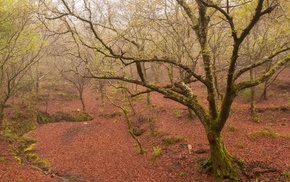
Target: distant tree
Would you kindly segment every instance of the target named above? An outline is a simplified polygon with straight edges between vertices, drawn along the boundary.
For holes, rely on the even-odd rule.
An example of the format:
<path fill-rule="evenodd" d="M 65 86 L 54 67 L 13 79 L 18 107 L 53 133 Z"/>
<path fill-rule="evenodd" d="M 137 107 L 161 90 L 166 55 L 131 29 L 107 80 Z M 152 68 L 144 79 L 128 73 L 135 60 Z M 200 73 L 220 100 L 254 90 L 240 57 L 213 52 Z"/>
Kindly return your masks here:
<path fill-rule="evenodd" d="M 111 64 L 110 70 L 95 70 L 94 65 L 101 59 L 91 59 L 80 51 L 83 60 L 90 73 L 89 77 L 100 79 L 118 80 L 139 85 L 146 88 L 139 93 L 147 93 L 153 91 L 163 94 L 165 98 L 171 99 L 193 110 L 205 129 L 210 146 L 210 156 L 205 165 L 212 170 L 217 181 L 221 181 L 224 177 L 235 178 L 236 174 L 232 164 L 234 158 L 226 149 L 221 133 L 229 116 L 232 104 L 235 98 L 242 90 L 256 86 L 264 82 L 272 76 L 286 63 L 290 61 L 290 46 L 281 42 L 275 42 L 276 47 L 269 48 L 264 58 L 258 57 L 252 62 L 245 62 L 241 54 L 246 43 L 247 37 L 251 37 L 253 28 L 261 25 L 261 20 L 271 22 L 266 17 L 280 10 L 281 6 L 290 6 L 283 1 L 272 0 L 268 1 L 262 0 L 244 1 L 209 1 L 197 0 L 193 1 L 179 0 L 156 1 L 152 0 L 132 1 L 127 0 L 113 1 L 97 1 L 87 0 L 79 1 L 53 0 L 49 4 L 49 0 L 40 0 L 39 5 L 43 8 L 39 15 L 43 17 L 42 21 L 47 25 L 62 25 L 66 28 L 58 33 L 70 32 L 77 47 L 82 47 L 86 49 L 90 49 L 103 56 L 102 60 L 106 65 L 106 61 Z M 220 52 L 225 52 L 224 60 L 218 65 L 225 70 L 225 82 L 217 82 L 216 71 L 218 66 L 215 61 L 213 55 Z M 265 72 L 258 72 L 255 78 L 250 79 L 245 75 L 251 70 L 257 69 L 271 61 L 271 67 Z M 228 37 L 220 40 L 221 47 L 211 47 L 213 39 L 209 39 L 217 33 L 213 29 Z M 168 75 L 161 75 L 158 83 L 148 76 L 148 72 L 159 71 L 168 70 Z M 196 91 L 197 87 L 204 88 L 207 96 L 207 105 L 203 104 L 202 93 Z M 289 25 L 289 21 L 284 15 L 275 17 Z M 150 68 L 149 64 L 161 65 L 158 70 Z M 135 69 L 134 74 L 128 74 L 128 67 Z M 217 93 L 223 96 L 221 102 L 217 97 Z M 247 6 L 247 11 L 239 12 Z M 222 89 L 217 92 L 217 85 Z M 187 33 L 183 32 L 188 27 Z M 173 36 L 174 31 L 178 36 Z M 177 20 L 173 18 L 179 15 Z M 178 40 L 181 35 L 182 41 Z M 48 27 L 53 30 L 53 26 Z M 179 50 L 184 47 L 184 51 Z"/>
<path fill-rule="evenodd" d="M 77 59 L 71 58 L 68 62 L 67 60 L 67 64 L 62 66 L 61 68 L 58 68 L 63 79 L 69 82 L 70 83 L 77 89 L 79 98 L 81 102 L 82 106 L 82 111 L 85 112 L 86 112 L 86 108 L 84 99 L 83 95 L 85 86 L 87 81 L 82 75 L 86 75 L 85 74 L 84 66 L 82 66 L 82 61 Z M 69 65 L 68 67 L 67 65 L 68 63 Z M 67 69 L 68 68 L 70 69 Z"/>

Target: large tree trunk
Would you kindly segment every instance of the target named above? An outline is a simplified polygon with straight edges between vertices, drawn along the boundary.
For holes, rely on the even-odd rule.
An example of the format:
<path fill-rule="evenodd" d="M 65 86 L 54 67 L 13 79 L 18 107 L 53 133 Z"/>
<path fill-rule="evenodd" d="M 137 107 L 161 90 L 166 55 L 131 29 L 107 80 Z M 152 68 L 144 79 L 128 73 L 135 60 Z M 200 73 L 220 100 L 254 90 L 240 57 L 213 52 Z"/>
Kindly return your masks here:
<path fill-rule="evenodd" d="M 208 132 L 208 138 L 210 145 L 210 157 L 206 164 L 205 165 L 209 171 L 211 169 L 214 174 L 216 182 L 217 181 L 222 181 L 222 179 L 226 177 L 232 179 L 236 178 L 236 173 L 234 169 L 232 164 L 233 160 L 233 156 L 228 152 L 224 144 L 223 139 L 220 133 L 218 133 Z"/>

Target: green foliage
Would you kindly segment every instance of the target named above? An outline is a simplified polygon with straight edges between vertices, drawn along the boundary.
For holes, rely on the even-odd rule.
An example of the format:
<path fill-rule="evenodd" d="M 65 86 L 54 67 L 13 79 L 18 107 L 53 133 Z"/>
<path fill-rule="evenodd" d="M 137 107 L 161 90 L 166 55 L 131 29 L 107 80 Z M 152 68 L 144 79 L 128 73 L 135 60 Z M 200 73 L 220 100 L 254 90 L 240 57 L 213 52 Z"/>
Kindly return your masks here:
<path fill-rule="evenodd" d="M 55 114 L 51 114 L 44 112 L 39 112 L 38 114 L 41 118 L 43 120 L 43 124 L 48 123 L 58 122 L 61 121 L 78 122 L 89 121 L 93 119 L 93 116 L 85 112 L 79 111 L 75 111 L 70 113 L 60 112 L 56 112 Z"/>
<path fill-rule="evenodd" d="M 7 128 L 4 128 L 3 132 L 3 136 L 5 140 L 10 141 L 11 141 L 11 142 L 15 140 L 16 136 L 13 136 L 15 135 L 11 132 L 13 131 Z"/>
<path fill-rule="evenodd" d="M 168 146 L 168 145 L 172 145 L 182 141 L 186 139 L 182 137 L 171 137 L 169 138 L 164 138 L 163 140 L 164 144 Z"/>
<path fill-rule="evenodd" d="M 240 159 L 237 161 L 240 166 L 244 166 L 243 165 L 245 161 L 242 159 Z"/>
<path fill-rule="evenodd" d="M 283 171 L 282 175 L 286 178 L 290 178 L 290 171 Z"/>
<path fill-rule="evenodd" d="M 173 112 L 176 117 L 181 117 L 181 111 L 179 110 L 174 110 Z"/>
<path fill-rule="evenodd" d="M 166 109 L 164 105 L 159 105 L 157 109 L 163 112 L 167 110 Z"/>
<path fill-rule="evenodd" d="M 18 181 L 16 182 L 24 182 L 24 179 L 20 178 L 16 180 Z"/>
<path fill-rule="evenodd" d="M 249 102 L 251 98 L 251 90 L 249 89 L 244 89 L 244 90 L 240 92 L 240 95 L 244 98 Z"/>
<path fill-rule="evenodd" d="M 24 93 L 19 96 L 22 104 L 26 107 L 27 110 L 32 111 L 37 109 L 37 107 L 36 103 L 45 103 L 45 102 L 44 98 L 41 97 L 37 95 L 33 92 L 26 92 Z"/>
<path fill-rule="evenodd" d="M 12 148 L 12 152 L 14 155 L 14 157 L 18 163 L 25 163 L 29 162 L 29 163 L 38 167 L 46 171 L 49 169 L 49 163 L 47 159 L 41 159 L 37 154 L 33 152 L 33 148 L 35 145 L 36 141 L 32 139 L 25 137 L 20 137 L 22 138 L 18 138 L 18 140 L 13 143 Z"/>
<path fill-rule="evenodd" d="M 249 136 L 251 136 L 255 139 L 262 138 L 275 138 L 279 136 L 279 133 L 275 132 L 268 128 L 264 128 L 261 130 L 254 131 L 249 133 Z"/>
<path fill-rule="evenodd" d="M 240 130 L 235 126 L 231 124 L 230 123 L 229 128 L 228 130 L 232 132 L 235 132 Z"/>
<path fill-rule="evenodd" d="M 22 158 L 18 156 L 14 156 L 15 160 L 20 164 L 22 163 Z"/>
<path fill-rule="evenodd" d="M 4 157 L 0 157 L 0 162 L 5 162 L 6 160 L 6 158 Z"/>
<path fill-rule="evenodd" d="M 200 160 L 199 165 L 201 165 L 206 172 L 211 172 L 213 169 L 212 165 L 212 161 L 210 159 L 206 159 L 206 160 L 201 161 Z"/>
<path fill-rule="evenodd" d="M 245 147 L 244 146 L 245 142 L 243 141 L 237 141 L 236 143 L 235 141 L 235 146 L 239 148 Z"/>
<path fill-rule="evenodd" d="M 186 176 L 185 175 L 185 173 L 184 172 L 180 172 L 179 176 L 182 177 Z"/>
<path fill-rule="evenodd" d="M 259 116 L 255 116 L 252 118 L 254 122 L 259 123 L 263 122 L 262 121 L 261 117 Z"/>
<path fill-rule="evenodd" d="M 39 158 L 37 154 L 35 153 L 28 153 L 26 156 L 27 161 L 31 162 L 34 161 L 38 160 Z"/>
<path fill-rule="evenodd" d="M 32 151 L 35 144 L 34 142 L 33 144 L 32 144 L 25 148 L 24 149 L 23 151 L 26 153 L 27 152 L 31 152 Z"/>
<path fill-rule="evenodd" d="M 31 152 L 36 141 L 32 139 L 26 137 L 22 137 L 20 138 L 19 138 L 15 141 L 14 142 L 12 146 L 11 144 L 12 153 L 13 153 L 16 160 L 20 163 L 21 163 L 26 160 L 26 154 L 24 153 L 28 153 Z"/>
<path fill-rule="evenodd" d="M 161 152 L 161 148 L 158 144 L 158 146 L 153 146 L 153 153 L 154 153 L 152 157 L 151 158 L 152 161 L 156 161 L 159 156 L 160 156 Z"/>
<path fill-rule="evenodd" d="M 119 117 L 122 116 L 122 113 L 118 111 L 114 111 L 114 112 L 107 114 L 102 113 L 98 116 L 101 116 L 105 118 L 113 118 L 117 116 Z"/>
<path fill-rule="evenodd" d="M 32 164 L 36 165 L 40 168 L 45 171 L 48 171 L 50 166 L 49 161 L 46 159 L 41 159 L 37 160 Z"/>
<path fill-rule="evenodd" d="M 22 136 L 24 134 L 36 128 L 35 115 L 32 113 L 25 113 L 29 111 L 25 111 L 27 110 L 18 111 L 18 109 L 14 109 L 14 113 L 13 111 L 11 118 L 11 121 L 7 122 L 3 131 L 5 139 L 10 142 L 17 140 L 17 138 Z"/>
<path fill-rule="evenodd" d="M 89 121 L 93 119 L 93 118 L 94 117 L 89 114 L 85 112 L 73 112 L 68 115 L 68 120 L 71 121 L 78 122 Z"/>
<path fill-rule="evenodd" d="M 154 129 L 153 134 L 150 130 L 147 134 L 147 136 L 150 137 L 160 137 L 164 135 L 165 133 L 161 130 L 155 130 Z"/>

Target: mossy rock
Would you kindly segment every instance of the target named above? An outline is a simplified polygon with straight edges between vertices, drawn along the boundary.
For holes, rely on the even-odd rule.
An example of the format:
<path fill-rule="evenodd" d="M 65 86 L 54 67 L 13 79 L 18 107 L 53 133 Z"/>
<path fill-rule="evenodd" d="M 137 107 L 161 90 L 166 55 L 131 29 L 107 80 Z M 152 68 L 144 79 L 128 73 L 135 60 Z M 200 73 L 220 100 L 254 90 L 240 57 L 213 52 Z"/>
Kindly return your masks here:
<path fill-rule="evenodd" d="M 164 138 L 163 140 L 164 144 L 168 146 L 168 145 L 172 145 L 182 141 L 186 139 L 182 138 L 183 137 L 172 137 L 170 138 Z"/>
<path fill-rule="evenodd" d="M 37 116 L 37 121 L 39 124 L 43 124 L 57 122 L 61 121 L 78 122 L 89 121 L 93 119 L 93 116 L 85 112 L 79 111 L 75 111 L 70 113 L 60 112 L 56 112 L 56 113 L 51 115 L 51 114 L 44 112 L 39 112 Z"/>
<path fill-rule="evenodd" d="M 93 116 L 85 112 L 77 111 L 70 113 L 68 117 L 68 120 L 66 121 L 80 122 L 93 120 Z"/>
<path fill-rule="evenodd" d="M 56 121 L 55 120 L 54 116 L 46 112 L 39 111 L 37 114 L 37 123 L 40 124 L 52 123 Z"/>

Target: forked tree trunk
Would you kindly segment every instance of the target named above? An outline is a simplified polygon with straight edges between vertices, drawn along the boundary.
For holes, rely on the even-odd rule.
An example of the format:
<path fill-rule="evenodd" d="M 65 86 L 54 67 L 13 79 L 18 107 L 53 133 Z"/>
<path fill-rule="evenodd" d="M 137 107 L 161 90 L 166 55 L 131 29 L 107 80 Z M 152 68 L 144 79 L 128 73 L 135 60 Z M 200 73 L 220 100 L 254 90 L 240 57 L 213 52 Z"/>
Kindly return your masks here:
<path fill-rule="evenodd" d="M 228 152 L 224 144 L 223 139 L 220 133 L 215 133 L 214 135 L 212 131 L 208 133 L 208 138 L 210 145 L 210 157 L 208 161 L 207 162 L 206 166 L 213 171 L 215 178 L 216 181 L 222 181 L 222 179 L 226 177 L 232 179 L 236 178 L 236 173 L 234 169 L 232 164 L 233 160 L 233 156 Z"/>

